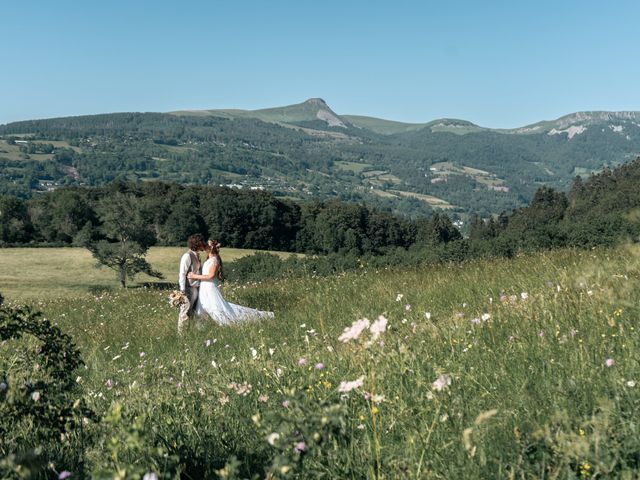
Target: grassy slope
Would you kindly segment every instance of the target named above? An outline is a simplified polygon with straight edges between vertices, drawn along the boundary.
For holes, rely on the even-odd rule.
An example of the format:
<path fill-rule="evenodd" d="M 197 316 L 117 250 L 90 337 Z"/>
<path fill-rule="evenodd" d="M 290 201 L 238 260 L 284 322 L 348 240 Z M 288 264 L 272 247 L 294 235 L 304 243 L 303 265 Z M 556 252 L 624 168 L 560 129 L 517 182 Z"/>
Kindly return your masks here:
<path fill-rule="evenodd" d="M 401 271 L 361 272 L 327 278 L 311 278 L 250 286 L 225 285 L 225 295 L 235 302 L 276 311 L 276 319 L 229 329 L 209 325 L 182 338 L 175 337 L 175 311 L 167 305 L 164 292 L 133 290 L 115 294 L 40 302 L 47 316 L 76 338 L 89 367 L 81 375 L 91 404 L 101 413 L 116 399 L 128 413 L 147 415 L 145 441 L 152 445 L 156 434 L 184 464 L 219 468 L 232 453 L 239 457 L 244 474 L 259 473 L 274 453 L 264 437 L 284 425 L 269 418 L 311 425 L 327 403 L 343 408 L 345 443 L 317 445 L 306 437 L 308 455 L 303 466 L 304 478 L 399 478 L 577 478 L 582 470 L 605 477 L 627 471 L 630 479 L 637 464 L 640 388 L 628 386 L 627 381 L 640 381 L 637 320 L 640 313 L 640 249 L 605 251 L 544 253 L 513 259 Z M 382 313 L 389 318 L 390 330 L 382 335 L 383 345 L 342 344 L 337 339 L 343 328 L 362 317 L 375 318 Z M 336 385 L 364 376 L 364 387 L 341 398 Z M 441 374 L 451 374 L 452 383 L 444 392 L 433 391 L 432 382 Z M 247 382 L 253 387 L 247 396 L 236 394 L 228 385 L 232 382 Z M 385 396 L 378 405 L 363 398 L 362 391 Z M 121 453 L 120 462 L 139 461 L 140 453 Z M 97 463 L 105 454 L 97 449 L 88 457 Z M 491 318 L 476 324 L 471 320 L 487 313 Z M 323 372 L 312 368 L 317 361 L 326 364 Z M 615 366 L 605 367 L 607 357 L 615 359 Z M 260 412 L 258 427 L 250 418 Z M 292 402 L 286 411 L 280 404 L 285 400 Z M 205 339 L 217 340 L 207 348 Z"/>
<path fill-rule="evenodd" d="M 86 249 L 80 248 L 12 248 L 10 249 L 0 249 L 0 292 L 9 300 L 49 299 L 64 296 L 72 296 L 93 291 L 117 289 L 115 273 L 107 268 L 95 268 L 96 263 Z M 186 249 L 182 247 L 152 247 L 147 258 L 153 267 L 163 273 L 165 278 L 164 282 L 177 282 L 177 271 L 180 257 Z M 253 250 L 225 248 L 221 251 L 224 260 L 230 262 L 238 258 L 254 253 Z M 134 282 L 130 282 L 130 286 L 139 286 L 147 282 L 158 282 L 159 280 L 143 274 L 136 277 Z"/>

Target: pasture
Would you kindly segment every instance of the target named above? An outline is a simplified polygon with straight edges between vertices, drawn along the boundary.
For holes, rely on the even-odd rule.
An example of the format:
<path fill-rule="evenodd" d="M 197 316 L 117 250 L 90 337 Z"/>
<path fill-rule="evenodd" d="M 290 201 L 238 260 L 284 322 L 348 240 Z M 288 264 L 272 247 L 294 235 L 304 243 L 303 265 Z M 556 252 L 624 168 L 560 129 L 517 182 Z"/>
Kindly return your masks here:
<path fill-rule="evenodd" d="M 106 267 L 96 268 L 96 263 L 89 251 L 83 248 L 63 247 L 65 248 L 0 248 L 0 291 L 7 299 L 24 300 L 39 300 L 75 296 L 81 294 L 112 291 L 118 289 L 115 273 Z M 177 283 L 177 273 L 181 255 L 186 251 L 186 247 L 152 247 L 146 257 L 152 267 L 163 273 L 165 280 L 159 280 L 143 274 L 136 276 L 134 281 L 130 282 L 130 287 L 139 287 L 149 283 L 160 282 L 170 284 Z M 221 253 L 226 263 L 256 252 L 252 250 L 223 248 Z M 274 252 L 285 257 L 290 254 Z"/>
<path fill-rule="evenodd" d="M 640 250 L 634 246 L 615 250 L 561 251 L 497 260 L 403 270 L 362 271 L 323 278 L 309 278 L 245 285 L 224 285 L 224 295 L 233 302 L 276 311 L 273 320 L 224 328 L 208 323 L 200 330 L 192 326 L 184 337 L 176 336 L 176 311 L 167 304 L 166 292 L 149 289 L 116 290 L 88 295 L 76 286 L 61 298 L 43 296 L 36 306 L 76 342 L 87 366 L 77 370 L 77 393 L 103 421 L 85 420 L 84 427 L 42 446 L 50 476 L 62 470 L 105 478 L 139 478 L 152 472 L 163 478 L 363 478 L 380 479 L 417 478 L 636 478 L 640 467 L 640 379 L 638 321 L 640 310 Z M 21 423 L 5 441 L 5 445 L 34 446 L 28 421 Z M 22 351 L 14 346 L 0 350 L 6 364 L 17 365 Z M 26 298 L 39 298 L 40 292 L 26 279 Z M 74 285 L 93 281 L 80 275 Z M 79 275 L 90 271 L 69 265 Z"/>

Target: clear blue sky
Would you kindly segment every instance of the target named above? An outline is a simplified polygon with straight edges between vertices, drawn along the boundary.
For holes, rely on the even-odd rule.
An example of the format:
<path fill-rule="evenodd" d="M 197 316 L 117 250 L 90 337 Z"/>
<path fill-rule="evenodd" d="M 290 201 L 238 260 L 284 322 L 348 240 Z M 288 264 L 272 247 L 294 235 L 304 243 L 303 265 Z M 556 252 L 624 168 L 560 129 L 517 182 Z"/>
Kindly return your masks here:
<path fill-rule="evenodd" d="M 640 59 L 638 30 L 640 4 L 637 0 L 439 1 L 260 0 L 106 1 L 2 1 L 0 28 L 1 61 L 0 78 L 0 123 L 24 119 L 120 111 L 169 111 L 178 109 L 235 108 L 262 108 L 297 103 L 311 97 L 323 97 L 338 114 L 360 114 L 413 122 L 445 117 L 463 118 L 488 127 L 515 127 L 581 110 L 640 110 Z"/>

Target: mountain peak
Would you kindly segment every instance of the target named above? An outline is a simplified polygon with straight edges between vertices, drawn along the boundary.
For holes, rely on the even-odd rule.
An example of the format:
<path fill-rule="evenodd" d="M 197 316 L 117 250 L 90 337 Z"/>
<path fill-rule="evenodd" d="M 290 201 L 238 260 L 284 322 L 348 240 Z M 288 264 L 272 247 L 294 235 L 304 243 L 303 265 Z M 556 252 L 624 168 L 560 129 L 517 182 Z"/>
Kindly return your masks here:
<path fill-rule="evenodd" d="M 327 104 L 324 99 L 317 97 L 313 97 L 315 98 L 310 98 L 303 102 L 305 104 L 314 106 L 318 106 L 322 107 L 329 108 Z"/>

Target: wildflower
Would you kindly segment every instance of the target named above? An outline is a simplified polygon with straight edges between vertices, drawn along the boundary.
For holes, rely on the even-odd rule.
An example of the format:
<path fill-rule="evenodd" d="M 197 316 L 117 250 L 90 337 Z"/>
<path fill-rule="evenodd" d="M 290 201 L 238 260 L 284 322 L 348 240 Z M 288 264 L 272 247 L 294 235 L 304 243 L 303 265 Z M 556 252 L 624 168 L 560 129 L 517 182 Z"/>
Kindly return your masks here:
<path fill-rule="evenodd" d="M 302 453 L 306 450 L 306 446 L 305 442 L 301 441 L 299 442 L 297 442 L 294 448 L 295 452 L 298 453 Z"/>
<path fill-rule="evenodd" d="M 256 359 L 257 357 L 257 350 L 254 348 L 249 349 L 251 350 L 252 359 Z"/>
<path fill-rule="evenodd" d="M 290 404 L 291 403 L 287 400 L 283 401 L 282 404 L 283 408 L 289 408 Z"/>
<path fill-rule="evenodd" d="M 258 398 L 259 401 L 263 403 L 265 403 L 267 402 L 269 398 L 268 395 L 261 394 Z"/>
<path fill-rule="evenodd" d="M 432 319 L 431 318 L 431 312 L 425 312 L 425 318 L 428 320 Z"/>
<path fill-rule="evenodd" d="M 448 374 L 443 374 L 438 377 L 432 384 L 432 389 L 438 391 L 443 391 L 451 385 L 451 376 Z"/>
<path fill-rule="evenodd" d="M 357 379 L 352 381 L 342 381 L 338 387 L 338 391 L 342 393 L 347 393 L 362 386 L 364 382 L 364 376 L 362 376 Z"/>
<path fill-rule="evenodd" d="M 403 299 L 404 295 L 399 293 L 396 298 L 396 302 L 399 302 Z"/>
<path fill-rule="evenodd" d="M 484 322 L 488 321 L 491 317 L 491 315 L 487 313 L 484 313 L 483 315 L 482 313 L 481 320 Z"/>
<path fill-rule="evenodd" d="M 411 306 L 410 304 L 406 304 L 405 306 L 405 310 L 407 311 L 411 311 Z"/>
<path fill-rule="evenodd" d="M 510 342 L 513 342 L 515 339 L 516 338 L 512 335 L 511 334 L 508 338 L 509 343 Z"/>
<path fill-rule="evenodd" d="M 575 336 L 578 332 L 577 330 L 572 328 L 570 332 L 571 337 L 575 337 Z"/>
<path fill-rule="evenodd" d="M 35 402 L 39 401 L 39 400 L 41 397 L 40 393 L 38 391 L 34 391 L 31 395 L 32 400 Z"/>
<path fill-rule="evenodd" d="M 142 480 L 158 480 L 158 476 L 153 472 L 147 472 L 142 478 Z"/>
<path fill-rule="evenodd" d="M 387 327 L 388 319 L 381 315 L 373 323 L 370 327 L 370 331 L 372 335 L 371 341 L 375 341 L 380 335 L 380 334 L 385 332 Z"/>
<path fill-rule="evenodd" d="M 300 358 L 298 361 L 298 365 L 300 366 L 304 366 L 307 362 L 308 361 L 304 358 Z"/>
<path fill-rule="evenodd" d="M 272 356 L 273 356 L 273 355 L 275 352 L 275 348 L 269 348 L 268 351 L 269 355 Z"/>
<path fill-rule="evenodd" d="M 62 480 L 70 477 L 71 476 L 71 472 L 65 470 L 65 471 L 60 472 L 58 476 L 58 479 Z"/>
<path fill-rule="evenodd" d="M 591 467 L 590 464 L 585 462 L 580 465 L 580 472 L 581 476 L 585 478 L 589 476 Z"/>
<path fill-rule="evenodd" d="M 109 390 L 113 388 L 114 384 L 114 383 L 112 379 L 108 379 L 105 383 L 105 385 Z"/>
<path fill-rule="evenodd" d="M 626 386 L 630 388 L 634 388 L 636 386 L 636 382 L 634 380 L 630 380 L 626 382 Z"/>
<path fill-rule="evenodd" d="M 611 367 L 615 365 L 615 360 L 611 358 L 607 358 L 605 362 L 605 366 L 607 367 Z"/>
<path fill-rule="evenodd" d="M 7 389 L 7 384 L 4 382 L 0 382 L 0 392 L 1 392 Z"/>
<path fill-rule="evenodd" d="M 113 357 L 112 360 L 113 361 L 117 360 L 117 359 L 121 358 L 121 355 L 117 355 Z"/>
<path fill-rule="evenodd" d="M 529 294 L 526 292 L 521 292 L 521 294 L 520 295 L 522 300 L 527 300 L 529 298 Z"/>
<path fill-rule="evenodd" d="M 543 338 L 544 336 L 544 332 L 542 329 L 538 334 L 539 337 Z"/>
<path fill-rule="evenodd" d="M 371 408 L 371 412 L 374 416 L 375 415 L 379 413 L 379 411 L 378 407 L 374 406 Z"/>
<path fill-rule="evenodd" d="M 322 363 L 320 362 L 318 363 L 313 367 L 317 370 L 323 370 L 325 367 L 326 366 Z"/>
<path fill-rule="evenodd" d="M 146 355 L 147 354 L 143 351 L 139 353 L 140 358 L 144 357 Z"/>
<path fill-rule="evenodd" d="M 275 446 L 276 442 L 280 439 L 280 434 L 275 432 L 270 434 L 267 437 L 267 441 L 270 445 Z"/>
<path fill-rule="evenodd" d="M 343 334 L 337 339 L 345 343 L 349 342 L 351 340 L 356 340 L 360 336 L 362 332 L 370 326 L 370 322 L 367 318 L 354 321 L 352 325 L 353 326 L 345 328 Z"/>
<path fill-rule="evenodd" d="M 481 323 L 481 319 L 477 317 L 471 320 L 471 323 L 477 325 Z"/>
<path fill-rule="evenodd" d="M 229 396 L 228 395 L 224 395 L 219 398 L 218 397 L 218 402 L 223 406 L 228 403 L 230 402 Z"/>
<path fill-rule="evenodd" d="M 205 342 L 205 346 L 208 347 L 210 347 L 212 343 L 213 342 L 209 339 L 208 338 Z"/>

